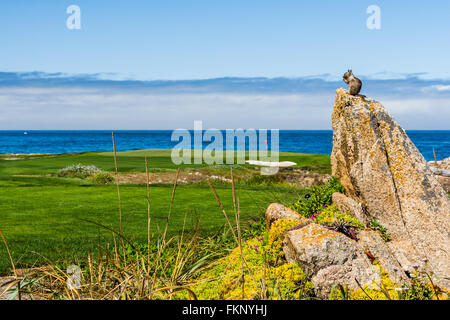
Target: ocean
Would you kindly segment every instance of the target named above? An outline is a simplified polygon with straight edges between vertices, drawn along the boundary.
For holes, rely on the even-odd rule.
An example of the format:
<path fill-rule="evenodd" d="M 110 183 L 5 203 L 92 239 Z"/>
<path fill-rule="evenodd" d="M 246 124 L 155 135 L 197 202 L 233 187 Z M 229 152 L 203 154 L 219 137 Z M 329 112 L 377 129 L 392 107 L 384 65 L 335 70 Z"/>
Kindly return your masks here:
<path fill-rule="evenodd" d="M 0 131 L 0 154 L 23 153 L 48 153 L 52 154 L 97 151 L 112 151 L 111 131 L 104 130 L 100 131 L 33 131 Z M 282 151 L 323 154 L 331 155 L 332 145 L 332 130 L 307 131 L 301 130 L 279 130 L 279 150 Z M 179 141 L 171 141 L 172 130 L 161 130 L 143 131 L 121 130 L 115 132 L 116 151 L 122 151 L 144 149 L 172 149 Z M 438 131 L 407 131 L 408 135 L 423 155 L 427 161 L 434 160 L 433 149 L 435 149 L 436 157 L 439 160 L 450 156 L 450 130 L 442 130 Z M 205 147 L 211 142 L 204 142 Z M 270 134 L 268 140 L 270 146 Z"/>

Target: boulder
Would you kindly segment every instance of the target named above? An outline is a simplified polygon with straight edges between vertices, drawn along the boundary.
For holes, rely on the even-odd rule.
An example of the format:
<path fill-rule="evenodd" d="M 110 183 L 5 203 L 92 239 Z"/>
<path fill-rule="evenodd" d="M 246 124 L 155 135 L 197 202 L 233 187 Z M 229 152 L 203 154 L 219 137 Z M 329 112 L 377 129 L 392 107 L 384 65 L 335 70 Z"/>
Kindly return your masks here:
<path fill-rule="evenodd" d="M 340 265 L 332 265 L 319 271 L 316 275 L 312 277 L 311 282 L 314 287 L 314 291 L 317 297 L 324 299 L 328 298 L 334 287 L 339 284 L 350 289 L 359 289 L 361 284 L 361 286 L 368 285 L 372 287 L 374 283 L 380 282 L 381 278 L 373 266 L 367 267 L 358 260 L 354 260 L 352 264 Z"/>
<path fill-rule="evenodd" d="M 433 166 L 430 166 L 430 169 L 435 175 L 440 176 L 446 177 L 450 177 L 450 170 L 446 169 L 437 168 Z"/>
<path fill-rule="evenodd" d="M 292 230 L 287 232 L 283 244 L 283 251 L 288 262 L 297 262 L 302 268 L 307 275 L 311 277 L 311 281 L 315 288 L 316 295 L 322 298 L 327 298 L 334 285 L 339 284 L 355 289 L 359 287 L 355 277 L 362 286 L 370 283 L 375 280 L 379 280 L 380 276 L 367 257 L 354 240 L 351 239 L 341 233 L 328 229 L 318 224 L 310 223 L 301 228 Z"/>
<path fill-rule="evenodd" d="M 394 256 L 389 247 L 384 241 L 378 232 L 370 229 L 366 229 L 358 232 L 358 240 L 357 244 L 363 252 L 369 252 L 378 262 L 380 266 L 388 275 L 392 280 L 407 280 L 405 273 L 404 273 L 400 264 Z"/>
<path fill-rule="evenodd" d="M 280 219 L 295 219 L 299 220 L 299 223 L 306 221 L 307 221 L 307 219 L 299 215 L 298 213 L 291 209 L 281 204 L 277 203 L 271 203 L 267 209 L 265 214 L 267 230 L 269 230 L 272 223 Z"/>
<path fill-rule="evenodd" d="M 450 281 L 443 278 L 450 276 L 450 199 L 430 169 L 422 155 L 403 130 L 380 103 L 362 96 L 350 96 L 345 89 L 340 88 L 336 92 L 336 98 L 332 114 L 333 146 L 331 157 L 332 174 L 340 180 L 344 187 L 348 196 L 359 201 L 368 220 L 375 218 L 387 229 L 392 239 L 388 245 L 393 255 L 403 268 L 407 269 L 424 258 L 428 259 L 430 269 L 438 277 L 436 282 L 450 289 Z"/>
<path fill-rule="evenodd" d="M 369 223 L 367 215 L 363 211 L 362 205 L 353 199 L 348 197 L 342 193 L 336 192 L 332 194 L 332 201 L 335 205 L 342 213 L 346 213 L 350 214 L 355 217 L 359 220 L 366 225 Z"/>
<path fill-rule="evenodd" d="M 431 167 L 436 167 L 440 169 L 446 170 L 450 170 L 450 157 L 448 157 L 444 159 L 439 161 L 429 161 L 428 164 Z"/>
<path fill-rule="evenodd" d="M 437 181 L 441 184 L 445 192 L 450 193 L 450 177 L 442 176 L 436 176 Z"/>

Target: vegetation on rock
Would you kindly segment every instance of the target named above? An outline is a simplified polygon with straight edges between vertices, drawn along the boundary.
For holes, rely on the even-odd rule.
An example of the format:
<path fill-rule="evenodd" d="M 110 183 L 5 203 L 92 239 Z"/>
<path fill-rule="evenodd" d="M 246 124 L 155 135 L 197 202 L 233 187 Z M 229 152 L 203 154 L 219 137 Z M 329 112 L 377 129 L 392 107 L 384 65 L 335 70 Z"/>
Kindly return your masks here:
<path fill-rule="evenodd" d="M 242 255 L 239 247 L 235 248 L 229 255 L 214 263 L 212 267 L 204 272 L 199 274 L 197 282 L 189 288 L 201 299 L 282 299 L 311 299 L 314 295 L 313 288 L 307 277 L 299 265 L 295 263 L 287 263 L 283 256 L 282 245 L 284 234 L 291 227 L 296 225 L 300 221 L 293 219 L 281 219 L 273 223 L 268 233 L 246 240 L 242 244 Z"/>
<path fill-rule="evenodd" d="M 309 189 L 309 193 L 306 194 L 304 198 L 301 198 L 293 204 L 292 203 L 291 208 L 298 212 L 301 215 L 308 218 L 315 215 L 319 212 L 324 209 L 324 206 L 330 206 L 332 199 L 332 194 L 335 192 L 344 192 L 344 188 L 334 176 L 328 180 L 327 184 L 320 186 L 315 186 Z"/>
<path fill-rule="evenodd" d="M 340 222 L 344 222 L 349 224 L 350 226 L 358 228 L 364 228 L 364 224 L 357 219 L 357 218 L 350 215 L 342 213 L 332 204 L 328 206 L 324 205 L 321 210 L 320 210 L 311 216 L 309 218 L 315 222 L 327 226 L 333 226 Z"/>
<path fill-rule="evenodd" d="M 372 219 L 369 223 L 369 228 L 371 228 L 373 230 L 378 231 L 385 242 L 391 241 L 390 240 L 390 234 L 389 234 L 387 229 L 380 224 L 377 219 Z"/>
<path fill-rule="evenodd" d="M 412 274 L 409 283 L 398 282 L 397 279 L 391 280 L 386 271 L 382 269 L 376 260 L 372 263 L 379 271 L 381 279 L 373 282 L 358 289 L 350 289 L 340 286 L 336 286 L 330 295 L 330 300 L 443 300 L 450 299 L 450 291 L 433 283 L 427 269 L 420 270 L 416 267 L 416 274 Z"/>

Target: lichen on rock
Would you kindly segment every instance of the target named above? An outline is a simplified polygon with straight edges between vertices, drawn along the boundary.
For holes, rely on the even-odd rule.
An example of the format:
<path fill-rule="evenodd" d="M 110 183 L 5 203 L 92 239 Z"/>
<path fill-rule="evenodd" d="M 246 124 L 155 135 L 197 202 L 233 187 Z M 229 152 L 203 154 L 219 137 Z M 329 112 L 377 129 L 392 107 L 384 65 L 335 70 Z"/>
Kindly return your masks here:
<path fill-rule="evenodd" d="M 422 259 L 427 259 L 437 282 L 450 289 L 450 281 L 445 279 L 450 277 L 450 202 L 449 197 L 438 182 L 421 154 L 403 130 L 380 103 L 368 98 L 351 96 L 343 89 L 338 89 L 332 115 L 333 139 L 333 146 L 331 158 L 332 175 L 338 178 L 345 189 L 346 195 L 361 204 L 368 221 L 376 218 L 390 232 L 391 240 L 388 244 L 389 249 L 404 269 L 411 269 L 411 265 Z"/>
<path fill-rule="evenodd" d="M 326 298 L 335 284 L 340 284 L 352 288 L 357 288 L 357 281 L 363 284 L 369 283 L 378 278 L 378 275 L 367 257 L 354 240 L 342 234 L 315 223 L 311 223 L 300 229 L 293 230 L 286 233 L 283 249 L 288 262 L 297 262 L 307 274 L 311 277 L 311 281 L 315 289 L 315 294 L 321 298 Z"/>

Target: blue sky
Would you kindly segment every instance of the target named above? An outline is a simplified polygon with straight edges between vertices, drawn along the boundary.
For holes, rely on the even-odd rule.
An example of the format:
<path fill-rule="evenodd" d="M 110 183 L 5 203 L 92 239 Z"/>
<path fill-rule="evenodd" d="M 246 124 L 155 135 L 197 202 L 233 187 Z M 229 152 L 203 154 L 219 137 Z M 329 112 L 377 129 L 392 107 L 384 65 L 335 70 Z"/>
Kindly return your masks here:
<path fill-rule="evenodd" d="M 278 1 L 256 0 L 167 0 L 163 1 L 135 0 L 39 0 L 0 1 L 0 41 L 6 50 L 0 50 L 1 68 L 5 71 L 34 71 L 80 73 L 117 73 L 121 76 L 144 79 L 193 79 L 229 76 L 248 77 L 260 76 L 271 77 L 293 77 L 326 74 L 339 75 L 349 66 L 360 74 L 369 75 L 381 72 L 404 73 L 427 73 L 433 77 L 448 77 L 448 61 L 450 26 L 450 2 L 445 0 L 426 1 L 326 0 L 317 1 L 283 0 Z M 366 25 L 366 7 L 376 3 L 381 9 L 382 30 L 367 30 Z M 76 3 L 81 9 L 82 30 L 68 30 L 65 24 L 67 16 L 66 7 Z"/>
<path fill-rule="evenodd" d="M 11 129 L 162 129 L 191 126 L 194 119 L 203 119 L 215 127 L 276 127 L 287 129 L 330 129 L 329 115 L 335 88 L 344 85 L 339 79 L 349 67 L 365 80 L 364 93 L 381 101 L 407 129 L 450 129 L 443 117 L 449 115 L 449 97 L 450 7 L 450 1 L 366 1 L 234 0 L 208 1 L 58 0 L 16 1 L 0 1 L 0 62 L 0 128 Z M 185 93 L 179 89 L 187 83 L 164 84 L 165 93 L 155 89 L 156 83 L 147 80 L 211 79 L 223 77 L 249 78 L 258 77 L 270 78 L 262 83 L 248 79 L 241 83 L 226 81 L 217 86 L 217 81 L 189 82 Z M 76 3 L 81 9 L 81 30 L 67 30 L 66 25 L 66 7 Z M 381 8 L 381 30 L 369 30 L 366 26 L 366 8 L 373 3 Z M 218 120 L 211 103 L 240 114 Z M 309 121 L 303 118 L 307 109 L 310 116 Z M 64 113 L 74 118 L 66 120 L 62 117 Z M 295 118 L 290 114 L 301 111 Z M 108 119 L 101 115 L 109 113 Z"/>

